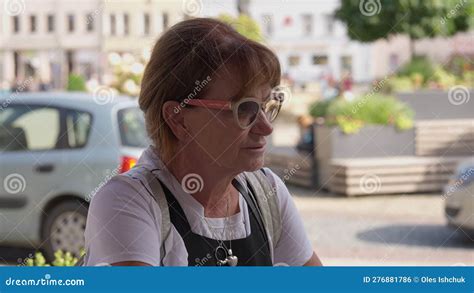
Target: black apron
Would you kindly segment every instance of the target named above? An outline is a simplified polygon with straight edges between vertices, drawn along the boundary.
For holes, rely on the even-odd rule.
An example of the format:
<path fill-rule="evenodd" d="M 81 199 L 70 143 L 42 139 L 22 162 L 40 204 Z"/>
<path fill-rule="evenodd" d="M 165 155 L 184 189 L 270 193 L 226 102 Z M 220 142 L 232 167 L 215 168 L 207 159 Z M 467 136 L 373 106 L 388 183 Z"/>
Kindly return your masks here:
<path fill-rule="evenodd" d="M 271 256 L 268 239 L 259 209 L 251 187 L 247 182 L 248 191 L 235 178 L 232 183 L 243 196 L 248 205 L 251 233 L 248 237 L 239 239 L 231 240 L 232 254 L 238 257 L 238 266 L 273 266 Z M 176 199 L 166 186 L 161 182 L 168 204 L 170 216 L 170 220 L 183 239 L 188 255 L 188 266 L 217 266 L 217 260 L 215 254 L 215 250 L 219 245 L 219 241 L 192 232 L 188 221 L 182 208 Z M 223 241 L 226 247 L 230 249 L 230 241 Z"/>

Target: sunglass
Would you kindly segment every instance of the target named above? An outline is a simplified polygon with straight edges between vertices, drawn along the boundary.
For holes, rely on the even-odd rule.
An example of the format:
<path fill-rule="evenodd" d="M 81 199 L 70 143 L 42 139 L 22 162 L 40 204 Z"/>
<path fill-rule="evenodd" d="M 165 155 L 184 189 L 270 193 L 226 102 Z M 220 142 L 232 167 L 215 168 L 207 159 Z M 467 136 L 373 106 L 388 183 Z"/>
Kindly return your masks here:
<path fill-rule="evenodd" d="M 269 122 L 273 122 L 280 111 L 283 101 L 282 95 L 277 95 L 271 94 L 270 98 L 266 101 L 262 101 L 256 98 L 248 97 L 250 98 L 244 98 L 234 102 L 230 101 L 216 100 L 196 99 L 187 101 L 187 104 L 194 106 L 220 110 L 228 110 L 233 111 L 234 118 L 240 128 L 245 129 L 250 128 L 257 120 L 260 109 L 262 110 Z"/>

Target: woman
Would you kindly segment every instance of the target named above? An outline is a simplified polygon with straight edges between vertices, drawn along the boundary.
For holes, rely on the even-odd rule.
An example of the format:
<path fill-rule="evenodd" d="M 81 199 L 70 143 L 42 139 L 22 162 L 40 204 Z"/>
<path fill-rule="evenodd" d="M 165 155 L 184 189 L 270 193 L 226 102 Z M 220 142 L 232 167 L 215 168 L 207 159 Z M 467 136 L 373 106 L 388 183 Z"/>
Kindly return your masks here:
<path fill-rule="evenodd" d="M 144 74 L 139 103 L 144 112 L 148 132 L 153 144 L 142 155 L 135 168 L 110 180 L 95 196 L 91 202 L 86 231 L 86 265 L 108 264 L 133 266 L 268 265 L 282 264 L 295 266 L 304 265 L 321 265 L 304 230 L 302 221 L 284 184 L 269 168 L 263 168 L 266 137 L 272 133 L 271 123 L 281 109 L 282 95 L 274 89 L 280 82 L 280 66 L 276 56 L 267 48 L 242 36 L 228 25 L 214 19 L 198 18 L 178 23 L 160 37 L 155 46 Z M 148 175 L 143 177 L 135 170 L 144 170 Z"/>

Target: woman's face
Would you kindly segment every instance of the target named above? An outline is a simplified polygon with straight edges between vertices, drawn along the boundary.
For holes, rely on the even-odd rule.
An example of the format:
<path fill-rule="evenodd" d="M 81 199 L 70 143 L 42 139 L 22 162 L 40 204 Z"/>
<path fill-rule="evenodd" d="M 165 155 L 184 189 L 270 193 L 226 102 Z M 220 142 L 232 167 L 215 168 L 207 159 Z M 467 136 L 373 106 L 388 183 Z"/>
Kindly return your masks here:
<path fill-rule="evenodd" d="M 184 122 L 190 134 L 193 138 L 188 142 L 192 145 L 191 149 L 195 150 L 195 155 L 199 156 L 199 161 L 203 161 L 208 164 L 215 164 L 239 173 L 243 171 L 253 171 L 263 167 L 264 161 L 264 152 L 266 148 L 266 137 L 272 133 L 273 129 L 271 124 L 262 112 L 259 113 L 256 121 L 252 126 L 246 129 L 242 129 L 236 122 L 232 111 L 211 109 L 199 107 L 185 107 L 184 112 Z M 241 85 L 238 79 L 229 71 L 222 70 L 217 72 L 207 86 L 205 95 L 203 95 L 202 99 L 231 101 L 238 94 Z M 270 94 L 271 90 L 270 83 L 257 88 L 252 92 L 248 93 L 245 97 L 252 97 L 264 102 Z"/>

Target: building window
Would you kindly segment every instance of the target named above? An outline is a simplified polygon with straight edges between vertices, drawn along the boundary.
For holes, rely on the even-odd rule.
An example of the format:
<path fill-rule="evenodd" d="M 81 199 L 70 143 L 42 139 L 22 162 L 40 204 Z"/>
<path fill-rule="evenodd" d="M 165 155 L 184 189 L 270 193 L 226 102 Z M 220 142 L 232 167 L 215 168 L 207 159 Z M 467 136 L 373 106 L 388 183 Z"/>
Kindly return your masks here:
<path fill-rule="evenodd" d="M 342 56 L 341 59 L 341 64 L 343 73 L 344 71 L 348 72 L 352 72 L 352 57 L 350 56 Z"/>
<path fill-rule="evenodd" d="M 274 27 L 273 26 L 273 16 L 269 14 L 266 14 L 262 16 L 262 19 L 264 30 L 265 35 L 270 36 L 273 34 Z"/>
<path fill-rule="evenodd" d="M 124 35 L 129 35 L 130 31 L 129 22 L 129 16 L 126 12 L 123 16 L 124 26 Z"/>
<path fill-rule="evenodd" d="M 163 29 L 165 29 L 163 30 L 168 29 L 169 25 L 169 17 L 168 13 L 164 12 L 162 15 L 163 25 Z"/>
<path fill-rule="evenodd" d="M 88 13 L 86 16 L 86 28 L 87 32 L 93 32 L 94 30 L 94 17 L 92 13 Z"/>
<path fill-rule="evenodd" d="M 110 34 L 114 36 L 116 35 L 116 24 L 117 26 L 116 20 L 116 16 L 115 14 L 111 14 L 110 17 Z"/>
<path fill-rule="evenodd" d="M 48 15 L 47 18 L 47 31 L 50 33 L 54 31 L 55 21 L 54 15 Z"/>
<path fill-rule="evenodd" d="M 30 15 L 29 20 L 30 18 L 30 31 L 31 33 L 35 33 L 37 29 L 37 19 L 35 15 Z"/>
<path fill-rule="evenodd" d="M 325 15 L 325 19 L 326 29 L 327 34 L 332 35 L 334 30 L 334 17 L 331 15 Z"/>
<path fill-rule="evenodd" d="M 19 16 L 13 16 L 12 19 L 13 32 L 15 33 L 19 33 L 20 31 L 20 20 Z"/>
<path fill-rule="evenodd" d="M 294 55 L 290 56 L 289 55 L 288 62 L 290 67 L 298 66 L 300 63 L 300 58 L 301 60 L 300 56 Z"/>
<path fill-rule="evenodd" d="M 68 32 L 74 32 L 75 30 L 75 18 L 73 14 L 69 14 L 67 17 L 67 22 Z"/>
<path fill-rule="evenodd" d="M 303 32 L 305 36 L 311 35 L 313 32 L 313 16 L 310 14 L 304 14 L 302 16 Z"/>
<path fill-rule="evenodd" d="M 325 55 L 313 55 L 312 60 L 312 64 L 315 65 L 327 65 L 328 63 L 328 57 Z"/>
<path fill-rule="evenodd" d="M 144 13 L 143 17 L 145 18 L 143 18 L 144 24 L 144 35 L 149 35 L 150 33 L 150 29 L 151 25 L 150 20 L 150 14 L 148 13 Z"/>

